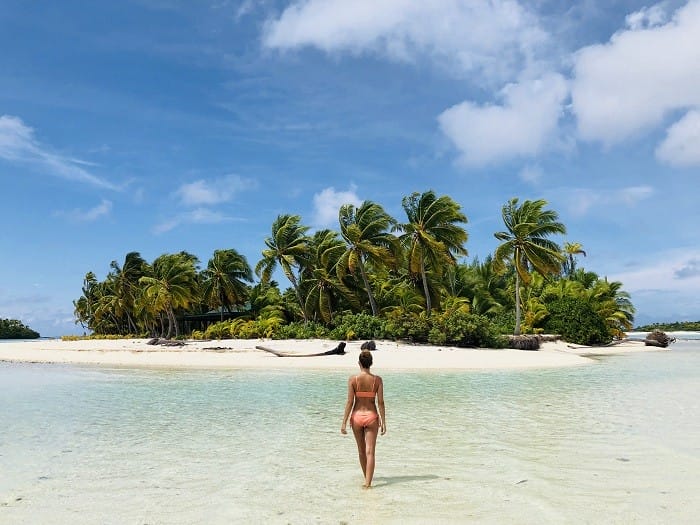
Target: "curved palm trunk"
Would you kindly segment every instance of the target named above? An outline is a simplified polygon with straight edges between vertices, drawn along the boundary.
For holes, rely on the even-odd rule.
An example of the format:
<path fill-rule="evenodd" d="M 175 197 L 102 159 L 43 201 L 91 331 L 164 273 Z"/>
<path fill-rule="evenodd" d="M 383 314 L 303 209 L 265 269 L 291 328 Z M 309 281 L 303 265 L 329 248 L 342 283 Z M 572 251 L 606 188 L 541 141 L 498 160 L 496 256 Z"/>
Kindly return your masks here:
<path fill-rule="evenodd" d="M 220 309 L 220 321 L 223 322 L 224 298 L 223 289 L 221 286 L 219 289 Z"/>
<path fill-rule="evenodd" d="M 520 335 L 521 325 L 521 307 L 520 300 L 521 302 L 520 293 L 520 283 L 519 274 L 516 268 L 515 277 L 515 281 L 516 291 L 515 300 L 516 314 L 514 335 Z"/>
<path fill-rule="evenodd" d="M 170 305 L 167 310 L 168 324 L 168 332 L 166 338 L 170 339 L 174 330 L 175 337 L 179 337 L 179 331 L 177 323 L 174 312 Z"/>
<path fill-rule="evenodd" d="M 287 276 L 292 284 L 299 303 L 303 319 L 305 323 L 308 321 L 305 309 L 304 304 L 298 284 L 296 279 L 294 275 L 290 272 Z"/>
<path fill-rule="evenodd" d="M 368 278 L 363 264 L 360 260 L 359 265 L 361 274 L 368 296 L 373 316 L 377 317 L 378 313 L 378 307 L 375 299 L 372 293 Z"/>
<path fill-rule="evenodd" d="M 427 279 L 427 274 L 425 268 L 425 263 L 423 258 L 421 258 L 421 273 L 423 285 L 424 292 L 426 300 L 426 313 L 427 317 L 430 317 L 432 308 L 432 304 L 428 286 Z"/>

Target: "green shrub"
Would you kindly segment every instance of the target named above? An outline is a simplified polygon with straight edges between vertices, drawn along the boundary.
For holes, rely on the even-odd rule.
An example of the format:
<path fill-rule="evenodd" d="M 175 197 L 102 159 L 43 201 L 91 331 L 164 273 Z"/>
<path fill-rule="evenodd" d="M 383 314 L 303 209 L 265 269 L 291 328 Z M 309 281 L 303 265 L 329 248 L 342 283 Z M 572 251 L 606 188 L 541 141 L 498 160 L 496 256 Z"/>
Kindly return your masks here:
<path fill-rule="evenodd" d="M 204 333 L 204 339 L 225 339 L 231 337 L 230 330 L 230 321 L 221 321 L 208 326 Z"/>
<path fill-rule="evenodd" d="M 281 325 L 270 337 L 277 339 L 303 339 L 326 338 L 329 336 L 328 330 L 323 326 L 317 323 L 309 321 L 310 322 L 293 322 L 285 325 Z"/>
<path fill-rule="evenodd" d="M 499 334 L 513 334 L 515 327 L 515 313 L 511 310 L 506 311 L 502 311 L 496 314 L 487 316 Z"/>
<path fill-rule="evenodd" d="M 577 344 L 590 345 L 606 344 L 612 341 L 612 337 L 605 322 L 585 300 L 573 297 L 564 297 L 547 303 L 547 309 L 549 313 L 544 326 L 547 333 L 558 334 L 566 341 Z"/>
<path fill-rule="evenodd" d="M 424 313 L 417 314 L 402 310 L 397 310 L 388 314 L 385 325 L 385 337 L 394 340 L 407 340 L 418 343 L 428 343 L 429 333 L 432 327 L 430 320 L 426 317 Z"/>
<path fill-rule="evenodd" d="M 366 313 L 358 313 L 356 314 L 346 314 L 338 316 L 335 322 L 335 326 L 330 332 L 330 338 L 337 340 L 376 339 L 384 338 L 386 332 L 385 327 L 386 322 L 382 319 Z"/>
<path fill-rule="evenodd" d="M 191 338 L 197 340 L 202 340 L 206 339 L 204 331 L 198 330 L 193 330 L 191 334 Z"/>
<path fill-rule="evenodd" d="M 498 332 L 497 327 L 485 316 L 458 311 L 454 311 L 433 316 L 432 320 L 433 326 L 429 333 L 429 343 L 434 344 L 447 344 L 462 347 L 477 347 L 500 348 L 504 347 L 505 342 Z"/>

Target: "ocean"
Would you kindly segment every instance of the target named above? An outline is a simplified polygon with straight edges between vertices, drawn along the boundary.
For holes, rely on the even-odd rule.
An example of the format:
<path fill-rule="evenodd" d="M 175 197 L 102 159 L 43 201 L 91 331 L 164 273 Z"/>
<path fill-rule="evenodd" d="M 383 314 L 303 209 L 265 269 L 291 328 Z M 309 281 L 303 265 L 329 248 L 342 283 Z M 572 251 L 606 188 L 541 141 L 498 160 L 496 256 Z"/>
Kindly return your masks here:
<path fill-rule="evenodd" d="M 601 357 L 591 366 L 528 371 L 382 372 L 380 350 L 375 354 L 375 372 L 384 377 L 388 432 L 378 440 L 374 488 L 364 491 L 353 437 L 339 432 L 346 392 L 347 372 L 300 370 L 152 370 L 30 364 L 0 363 L 0 523 L 4 524 L 387 523 L 622 523 L 696 523 L 700 512 L 700 341 L 694 334 L 681 334 L 668 351 Z"/>

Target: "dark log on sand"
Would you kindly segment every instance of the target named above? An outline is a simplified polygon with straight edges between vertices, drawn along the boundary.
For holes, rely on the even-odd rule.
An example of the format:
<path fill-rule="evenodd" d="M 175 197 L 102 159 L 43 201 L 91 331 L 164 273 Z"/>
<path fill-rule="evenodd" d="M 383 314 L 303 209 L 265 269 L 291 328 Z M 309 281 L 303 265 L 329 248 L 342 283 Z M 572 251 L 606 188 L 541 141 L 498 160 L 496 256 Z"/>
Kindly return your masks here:
<path fill-rule="evenodd" d="M 157 345 L 174 347 L 175 346 L 183 346 L 186 344 L 182 341 L 179 341 L 162 338 L 154 338 L 150 340 L 145 344 L 152 345 Z"/>
<path fill-rule="evenodd" d="M 279 357 L 311 357 L 316 356 L 339 355 L 343 355 L 346 353 L 345 350 L 346 342 L 340 342 L 337 347 L 331 350 L 323 352 L 308 354 L 296 354 L 279 351 L 275 350 L 262 346 L 257 346 L 254 348 L 261 350 L 271 353 Z"/>
<path fill-rule="evenodd" d="M 515 349 L 526 350 L 539 350 L 540 346 L 540 337 L 536 335 L 519 335 L 517 336 L 509 336 L 509 348 Z"/>
<path fill-rule="evenodd" d="M 666 333 L 658 330 L 656 330 L 647 335 L 644 341 L 646 346 L 652 346 L 666 348 L 670 344 L 676 341 L 676 339 L 667 335 Z"/>

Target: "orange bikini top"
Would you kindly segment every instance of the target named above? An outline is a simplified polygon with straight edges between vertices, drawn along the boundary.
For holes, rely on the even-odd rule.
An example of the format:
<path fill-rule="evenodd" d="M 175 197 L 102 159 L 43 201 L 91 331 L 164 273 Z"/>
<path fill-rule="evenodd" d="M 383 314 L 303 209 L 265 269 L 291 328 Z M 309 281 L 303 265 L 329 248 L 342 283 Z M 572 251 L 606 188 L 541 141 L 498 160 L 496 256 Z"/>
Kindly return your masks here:
<path fill-rule="evenodd" d="M 376 385 L 376 376 L 374 376 L 374 379 L 371 391 L 358 391 L 357 388 L 357 376 L 355 376 L 355 395 L 356 397 L 367 398 L 374 398 L 376 395 L 375 387 Z"/>

